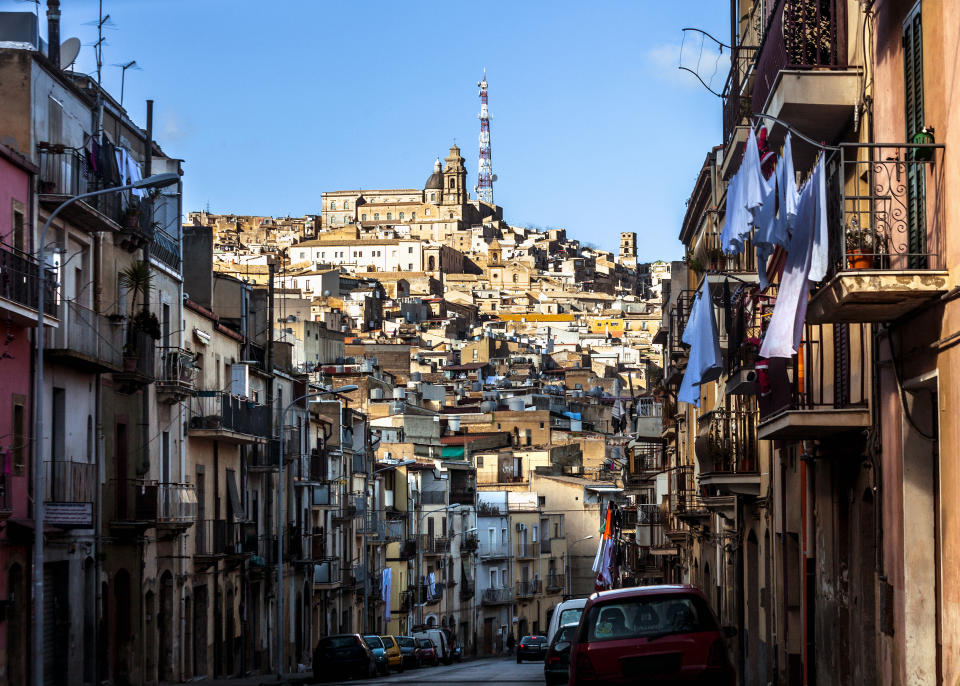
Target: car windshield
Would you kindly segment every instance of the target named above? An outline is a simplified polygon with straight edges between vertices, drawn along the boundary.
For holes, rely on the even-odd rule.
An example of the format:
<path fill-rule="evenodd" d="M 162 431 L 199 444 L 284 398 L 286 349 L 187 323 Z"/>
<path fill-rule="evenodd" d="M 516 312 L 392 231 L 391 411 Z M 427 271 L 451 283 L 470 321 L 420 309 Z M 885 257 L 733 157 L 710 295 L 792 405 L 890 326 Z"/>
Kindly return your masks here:
<path fill-rule="evenodd" d="M 341 648 L 356 646 L 356 638 L 353 636 L 340 636 L 336 637 L 329 637 L 322 640 L 320 644 L 324 647 Z"/>
<path fill-rule="evenodd" d="M 373 635 L 363 636 L 364 640 L 371 649 L 380 649 L 384 648 L 383 642 L 381 641 L 380 637 Z"/>
<path fill-rule="evenodd" d="M 415 647 L 416 645 L 415 639 L 408 637 L 399 637 L 398 642 L 401 647 Z"/>
<path fill-rule="evenodd" d="M 392 638 L 388 636 L 380 637 L 385 647 L 388 648 L 394 647 L 394 642 Z"/>
<path fill-rule="evenodd" d="M 577 624 L 581 617 L 584 608 L 569 608 L 561 612 L 559 623 L 562 626 L 570 624 Z"/>
<path fill-rule="evenodd" d="M 587 642 L 645 637 L 650 638 L 668 635 L 718 630 L 715 620 L 703 600 L 695 596 L 640 596 L 592 606 L 584 627 Z"/>

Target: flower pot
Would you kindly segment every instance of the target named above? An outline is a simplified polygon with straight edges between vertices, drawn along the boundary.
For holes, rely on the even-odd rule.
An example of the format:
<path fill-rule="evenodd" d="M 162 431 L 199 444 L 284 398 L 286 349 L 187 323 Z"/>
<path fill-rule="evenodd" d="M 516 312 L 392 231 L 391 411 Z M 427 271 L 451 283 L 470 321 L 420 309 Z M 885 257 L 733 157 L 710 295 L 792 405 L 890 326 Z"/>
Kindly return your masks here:
<path fill-rule="evenodd" d="M 847 257 L 848 267 L 855 270 L 864 269 L 873 269 L 875 256 L 872 254 L 868 254 L 858 249 L 849 250 Z"/>

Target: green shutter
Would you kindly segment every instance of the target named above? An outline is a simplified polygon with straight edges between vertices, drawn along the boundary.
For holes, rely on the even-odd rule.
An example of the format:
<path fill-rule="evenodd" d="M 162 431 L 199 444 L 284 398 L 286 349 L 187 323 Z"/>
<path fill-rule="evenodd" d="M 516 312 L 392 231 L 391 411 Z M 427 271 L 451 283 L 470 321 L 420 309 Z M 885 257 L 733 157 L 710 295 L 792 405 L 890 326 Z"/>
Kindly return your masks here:
<path fill-rule="evenodd" d="M 905 104 L 905 125 L 906 141 L 910 142 L 924 127 L 923 60 L 920 2 L 918 1 L 905 20 L 903 26 L 903 45 Z M 906 191 L 908 234 L 907 238 L 908 268 L 919 269 L 928 267 L 926 256 L 925 183 L 926 165 L 908 161 L 906 173 L 907 187 Z"/>

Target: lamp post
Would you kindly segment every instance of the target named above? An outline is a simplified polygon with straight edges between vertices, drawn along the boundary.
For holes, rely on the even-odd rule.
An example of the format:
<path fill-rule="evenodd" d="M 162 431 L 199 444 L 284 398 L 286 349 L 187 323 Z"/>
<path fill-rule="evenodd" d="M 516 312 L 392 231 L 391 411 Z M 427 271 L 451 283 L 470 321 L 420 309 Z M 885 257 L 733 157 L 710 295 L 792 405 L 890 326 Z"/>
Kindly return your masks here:
<path fill-rule="evenodd" d="M 33 625 L 33 682 L 38 686 L 44 685 L 43 662 L 44 630 L 44 584 L 43 580 L 44 552 L 43 529 L 45 488 L 41 444 L 43 435 L 44 383 L 44 360 L 43 356 L 44 324 L 44 297 L 46 286 L 46 252 L 45 239 L 51 223 L 65 208 L 74 203 L 91 197 L 134 189 L 158 189 L 179 183 L 179 173 L 167 172 L 150 176 L 135 183 L 84 193 L 67 199 L 53 210 L 42 227 L 37 250 L 38 269 L 37 284 L 37 328 L 35 338 L 36 371 L 34 375 L 33 402 L 34 423 L 32 440 L 33 446 L 32 454 L 34 473 L 34 567 L 33 576 L 35 617 Z"/>
<path fill-rule="evenodd" d="M 278 458 L 278 493 L 276 509 L 277 527 L 277 577 L 276 630 L 277 654 L 276 673 L 278 680 L 283 678 L 283 562 L 282 556 L 283 550 L 284 519 L 282 507 L 285 494 L 285 482 L 283 472 L 283 466 L 285 447 L 285 418 L 290 409 L 299 402 L 325 395 L 338 395 L 356 390 L 357 385 L 347 385 L 336 389 L 326 389 L 305 394 L 290 401 L 281 413 L 279 453 Z M 342 424 L 342 401 L 339 421 L 341 428 L 340 435 L 341 439 L 340 448 L 342 456 L 343 447 L 342 442 L 343 437 Z"/>
<path fill-rule="evenodd" d="M 566 556 L 567 587 L 569 592 L 567 597 L 569 598 L 573 596 L 572 589 L 573 591 L 572 574 L 572 564 L 571 560 L 572 554 L 572 548 L 578 543 L 588 540 L 593 539 L 595 535 L 589 535 L 575 540 L 568 544 Z"/>
<path fill-rule="evenodd" d="M 369 495 L 369 486 L 370 478 L 377 474 L 413 464 L 417 461 L 409 458 L 392 464 L 372 472 L 365 470 L 364 475 L 364 532 L 363 545 L 364 561 L 363 630 L 364 634 L 369 633 L 369 589 L 370 583 L 368 545 L 366 539 L 366 529 L 370 524 L 370 519 L 368 514 L 371 509 L 367 507 Z"/>
<path fill-rule="evenodd" d="M 418 624 L 422 624 L 423 620 L 422 599 L 422 590 L 421 575 L 422 565 L 423 545 L 417 545 L 417 569 L 416 573 L 417 591 Z M 447 511 L 456 509 L 460 507 L 460 503 L 455 503 L 421 514 L 418 520 L 417 535 L 421 535 L 422 522 L 425 517 L 440 512 Z"/>

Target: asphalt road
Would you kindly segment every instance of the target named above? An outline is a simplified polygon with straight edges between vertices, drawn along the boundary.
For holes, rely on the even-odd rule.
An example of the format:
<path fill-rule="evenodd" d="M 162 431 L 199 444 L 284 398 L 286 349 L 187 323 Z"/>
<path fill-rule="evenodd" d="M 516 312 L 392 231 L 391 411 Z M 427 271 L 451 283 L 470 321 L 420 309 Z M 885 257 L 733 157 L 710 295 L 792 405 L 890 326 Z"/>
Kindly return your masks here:
<path fill-rule="evenodd" d="M 390 676 L 344 682 L 325 682 L 340 684 L 368 684 L 372 685 L 387 684 L 455 684 L 461 685 L 472 684 L 544 684 L 543 662 L 525 662 L 517 665 L 515 657 L 509 658 L 485 658 L 435 667 L 424 667 L 417 669 L 409 669 L 401 673 L 392 672 Z"/>

